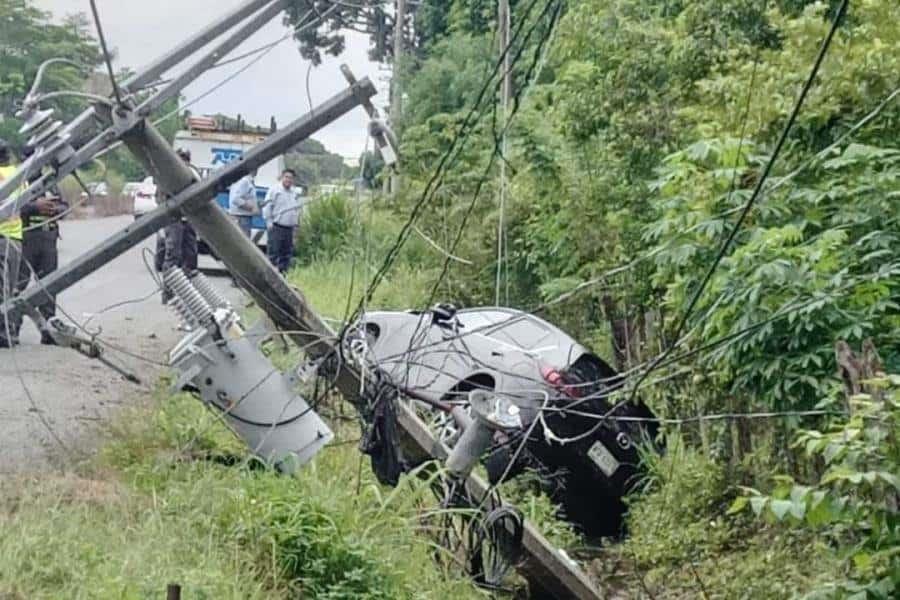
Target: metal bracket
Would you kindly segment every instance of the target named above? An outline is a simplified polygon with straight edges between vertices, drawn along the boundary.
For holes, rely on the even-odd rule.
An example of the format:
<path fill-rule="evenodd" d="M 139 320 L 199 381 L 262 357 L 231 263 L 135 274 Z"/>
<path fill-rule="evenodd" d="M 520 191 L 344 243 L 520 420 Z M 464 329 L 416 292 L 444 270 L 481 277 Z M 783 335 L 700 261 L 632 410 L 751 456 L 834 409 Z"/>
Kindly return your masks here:
<path fill-rule="evenodd" d="M 74 350 L 87 357 L 98 361 L 117 372 L 125 379 L 136 384 L 142 384 L 141 380 L 135 375 L 107 359 L 103 354 L 103 348 L 93 339 L 79 333 L 75 327 L 65 323 L 57 316 L 45 321 L 47 331 L 59 346 Z"/>

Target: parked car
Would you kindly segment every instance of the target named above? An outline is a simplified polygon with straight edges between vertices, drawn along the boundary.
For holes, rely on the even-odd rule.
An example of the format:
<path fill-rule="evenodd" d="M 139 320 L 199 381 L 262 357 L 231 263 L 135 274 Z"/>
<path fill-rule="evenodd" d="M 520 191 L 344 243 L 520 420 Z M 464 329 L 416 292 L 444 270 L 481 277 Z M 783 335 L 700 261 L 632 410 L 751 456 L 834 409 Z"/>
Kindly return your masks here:
<path fill-rule="evenodd" d="M 133 199 L 135 192 L 139 189 L 143 182 L 126 182 L 122 189 L 121 195 Z"/>
<path fill-rule="evenodd" d="M 98 182 L 87 183 L 87 189 L 91 196 L 98 197 L 106 197 L 109 193 L 108 186 L 105 182 L 102 181 Z"/>
<path fill-rule="evenodd" d="M 154 210 L 157 206 L 156 200 L 157 188 L 152 177 L 146 177 L 133 192 L 132 197 L 134 201 L 133 208 L 134 217 L 137 218 L 148 212 Z"/>
<path fill-rule="evenodd" d="M 653 446 L 659 427 L 643 401 L 619 403 L 608 396 L 621 387 L 625 380 L 612 367 L 557 327 L 531 314 L 508 308 L 489 307 L 460 310 L 442 304 L 427 312 L 372 312 L 364 314 L 345 339 L 346 353 L 371 372 L 376 369 L 385 374 L 393 385 L 427 400 L 466 405 L 469 391 L 482 388 L 504 396 L 518 405 L 523 433 L 531 432 L 525 444 L 520 443 L 523 435 L 495 436 L 494 449 L 483 459 L 491 483 L 520 474 L 530 466 L 538 474 L 547 493 L 562 507 L 563 515 L 590 536 L 613 536 L 620 535 L 625 508 L 623 498 L 641 478 L 639 445 Z M 459 434 L 452 419 L 423 401 L 410 401 L 444 443 L 452 447 Z M 633 418 L 640 420 L 601 420 L 604 415 Z"/>

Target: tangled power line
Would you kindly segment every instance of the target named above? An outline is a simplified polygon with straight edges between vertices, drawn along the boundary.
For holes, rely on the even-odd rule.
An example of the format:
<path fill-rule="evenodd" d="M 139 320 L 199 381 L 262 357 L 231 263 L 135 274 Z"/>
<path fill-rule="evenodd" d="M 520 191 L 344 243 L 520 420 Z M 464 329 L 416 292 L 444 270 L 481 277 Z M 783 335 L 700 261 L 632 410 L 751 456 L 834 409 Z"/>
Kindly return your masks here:
<path fill-rule="evenodd" d="M 578 405 L 601 394 L 607 394 L 609 390 L 584 397 L 561 406 L 551 406 L 545 401 L 531 427 L 510 444 L 517 444 L 509 467 L 513 465 L 540 423 L 545 432 L 550 430 L 543 418 L 545 414 L 571 414 L 598 420 L 594 427 L 577 436 L 557 441 L 569 443 L 591 435 L 606 421 L 647 422 L 669 425 L 681 425 L 700 422 L 825 416 L 845 414 L 838 411 L 818 410 L 806 411 L 728 412 L 681 417 L 657 418 L 628 417 L 613 414 L 623 403 L 633 401 L 643 385 L 655 385 L 649 378 L 657 370 L 680 363 L 684 360 L 749 334 L 794 312 L 822 300 L 822 296 L 817 296 L 791 306 L 783 307 L 771 317 L 745 328 L 681 353 L 674 353 L 690 336 L 685 331 L 703 293 L 737 236 L 750 212 L 769 193 L 789 182 L 799 173 L 825 156 L 873 119 L 900 93 L 899 89 L 890 94 L 870 113 L 828 147 L 806 160 L 793 171 L 770 185 L 768 180 L 793 125 L 802 109 L 804 101 L 813 84 L 833 38 L 849 4 L 848 0 L 843 1 L 837 12 L 828 35 L 823 42 L 814 64 L 775 147 L 748 201 L 741 207 L 732 208 L 719 214 L 716 218 L 724 218 L 739 211 L 738 217 L 707 270 L 678 321 L 672 343 L 662 353 L 619 376 L 615 382 L 624 399 L 605 414 L 599 415 L 578 410 Z M 510 69 L 514 69 L 541 23 L 549 22 L 542 37 L 538 40 L 532 61 L 526 71 L 525 81 L 534 82 L 535 70 L 543 61 L 547 44 L 555 28 L 563 8 L 562 2 L 550 0 L 542 7 L 530 28 L 526 28 L 527 18 L 523 18 L 518 24 L 510 42 L 484 82 L 476 99 L 437 165 L 418 200 L 413 207 L 397 238 L 386 254 L 383 262 L 370 281 L 355 312 L 351 316 L 349 301 L 355 281 L 351 278 L 347 309 L 340 335 L 328 341 L 336 341 L 338 348 L 333 355 L 339 372 L 343 358 L 341 350 L 353 316 L 364 314 L 378 286 L 382 284 L 404 245 L 412 233 L 417 233 L 440 249 L 419 230 L 416 223 L 424 208 L 434 200 L 448 172 L 454 165 L 466 143 L 487 113 L 485 103 L 489 92 L 496 89 L 502 76 L 501 68 L 508 52 L 512 60 Z M 462 218 L 452 244 L 442 252 L 445 258 L 442 269 L 430 292 L 428 306 L 432 303 L 448 273 L 450 261 L 459 260 L 455 253 L 479 197 L 482 187 L 498 158 L 505 162 L 501 142 L 511 124 L 529 86 L 525 86 L 516 97 L 512 112 L 505 121 L 500 136 L 494 127 L 494 147 L 485 169 L 475 187 L 475 192 Z M 607 282 L 614 276 L 633 269 L 637 264 L 651 259 L 662 251 L 663 247 L 644 254 L 621 266 L 579 284 L 572 289 L 531 309 L 529 313 L 543 312 L 574 297 L 579 293 Z M 216 65 L 221 66 L 253 56 L 249 62 L 210 89 L 174 111 L 163 116 L 157 123 L 172 117 L 236 78 L 267 55 L 274 47 L 296 34 L 296 31 L 286 37 Z M 310 402 L 310 410 L 315 409 L 333 386 L 336 376 L 323 377 L 323 389 L 319 390 L 319 378 L 317 374 L 315 398 Z M 428 344 L 415 346 L 416 341 L 423 341 L 418 335 L 413 335 L 409 346 L 403 355 L 411 366 Z M 450 341 L 460 341 L 459 351 L 474 359 L 465 346 L 464 337 L 479 334 L 479 328 L 454 334 Z M 834 295 L 844 291 L 863 281 L 869 281 L 885 275 L 878 275 L 857 279 L 832 291 Z M 144 301 L 155 294 L 154 290 L 148 296 L 111 305 L 94 314 L 101 314 L 129 303 Z M 476 510 L 493 501 L 496 486 L 492 486 L 477 505 Z M 498 239 L 497 297 L 500 289 L 500 257 L 506 245 Z M 38 416 L 60 445 L 66 447 L 39 410 Z M 93 332 L 92 337 L 114 350 L 125 353 L 129 352 L 103 341 L 98 332 Z M 321 23 L 329 11 L 324 13 L 301 27 L 310 27 Z M 129 354 L 158 365 L 167 366 L 159 361 L 135 353 Z M 531 0 L 524 13 L 529 17 L 539 0 Z M 16 370 L 33 406 L 34 401 L 16 364 Z M 80 324 L 60 308 L 66 316 L 87 333 L 87 323 Z M 315 335 L 310 331 L 286 330 L 274 333 L 301 333 L 305 335 Z M 193 445 L 204 432 L 197 432 L 185 447 Z M 248 396 L 249 392 L 227 410 L 232 411 Z M 109 56 L 103 40 L 104 54 L 110 70 Z M 602 380 L 595 380 L 581 385 L 613 382 Z M 95 16 L 102 40 L 99 17 L 95 11 Z M 893 273 L 900 274 L 900 265 L 895 265 Z M 499 480 L 501 484 L 506 478 L 510 467 Z M 117 98 L 120 103 L 118 86 L 114 86 Z M 744 142 L 744 129 L 742 125 L 740 139 Z M 482 329 L 496 328 L 496 322 Z M 284 405 L 282 415 L 289 407 L 289 402 Z M 217 415 L 221 422 L 227 413 Z M 252 286 L 250 282 L 243 280 L 242 285 Z M 406 388 L 398 385 L 401 395 Z M 439 366 L 435 373 L 445 373 Z M 502 226 L 497 236 L 503 237 Z M 293 321 L 293 317 L 285 312 L 285 316 Z M 745 121 L 750 101 L 748 97 Z M 320 342 L 321 337 L 310 343 Z M 272 423 L 273 431 L 277 421 Z M 264 383 L 264 378 L 257 385 Z"/>

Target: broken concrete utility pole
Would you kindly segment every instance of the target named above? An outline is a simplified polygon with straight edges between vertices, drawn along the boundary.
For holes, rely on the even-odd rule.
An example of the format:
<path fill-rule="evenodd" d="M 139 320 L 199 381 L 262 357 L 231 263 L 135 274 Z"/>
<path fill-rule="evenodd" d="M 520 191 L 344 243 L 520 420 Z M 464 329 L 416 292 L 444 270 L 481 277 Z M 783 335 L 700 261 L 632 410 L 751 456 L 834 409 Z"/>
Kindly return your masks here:
<path fill-rule="evenodd" d="M 176 96 L 184 86 L 220 60 L 283 9 L 287 0 L 250 0 L 125 82 L 123 103 L 99 102 L 66 126 L 57 123 L 37 105 L 39 98 L 26 98 L 23 116 L 40 137 L 35 139 L 35 152 L 12 180 L 0 188 L 0 216 L 17 213 L 21 205 L 42 194 L 46 188 L 89 162 L 95 155 L 121 139 L 170 198 L 130 226 L 0 306 L 0 312 L 25 312 L 76 283 L 169 223 L 186 217 L 271 320 L 315 360 L 334 356 L 338 337 L 275 269 L 251 241 L 244 236 L 212 198 L 246 174 L 280 155 L 359 105 L 369 104 L 376 91 L 369 79 L 355 80 L 347 69 L 349 87 L 284 128 L 207 179 L 198 181 L 146 117 L 166 100 Z M 558 598 L 596 599 L 600 596 L 577 566 L 557 551 L 531 524 L 526 524 L 523 539 L 524 557 L 519 570 L 536 588 Z M 405 402 L 396 402 L 399 421 L 410 455 L 445 460 L 448 450 Z M 138 105 L 132 94 L 248 18 L 247 22 L 162 89 Z M 342 364 L 335 375 L 336 386 L 352 404 L 360 405 L 360 376 L 350 365 Z M 48 166 L 52 168 L 16 199 L 9 199 L 19 182 Z M 469 476 L 465 483 L 473 498 L 482 499 L 488 490 L 487 483 L 475 476 Z M 378 146 L 390 144 L 382 137 Z"/>

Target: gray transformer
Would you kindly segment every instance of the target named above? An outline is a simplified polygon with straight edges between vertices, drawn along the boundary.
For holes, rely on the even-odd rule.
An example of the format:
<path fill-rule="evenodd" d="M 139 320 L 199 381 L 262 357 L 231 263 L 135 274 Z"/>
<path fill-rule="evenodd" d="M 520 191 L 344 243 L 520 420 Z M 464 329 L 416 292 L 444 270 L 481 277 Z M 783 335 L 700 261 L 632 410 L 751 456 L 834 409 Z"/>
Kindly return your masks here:
<path fill-rule="evenodd" d="M 174 388 L 195 391 L 206 405 L 262 460 L 284 472 L 291 472 L 310 461 L 334 436 L 328 426 L 295 390 L 299 382 L 294 374 L 282 374 L 262 352 L 257 345 L 266 333 L 245 332 L 235 312 L 210 291 L 208 282 L 202 279 L 193 284 L 194 291 L 203 293 L 203 300 L 213 300 L 203 305 L 199 297 L 185 290 L 183 277 L 167 273 L 166 281 L 175 280 L 176 308 L 192 330 L 170 352 L 170 364 L 180 372 Z M 207 317 L 197 320 L 198 313 Z"/>

